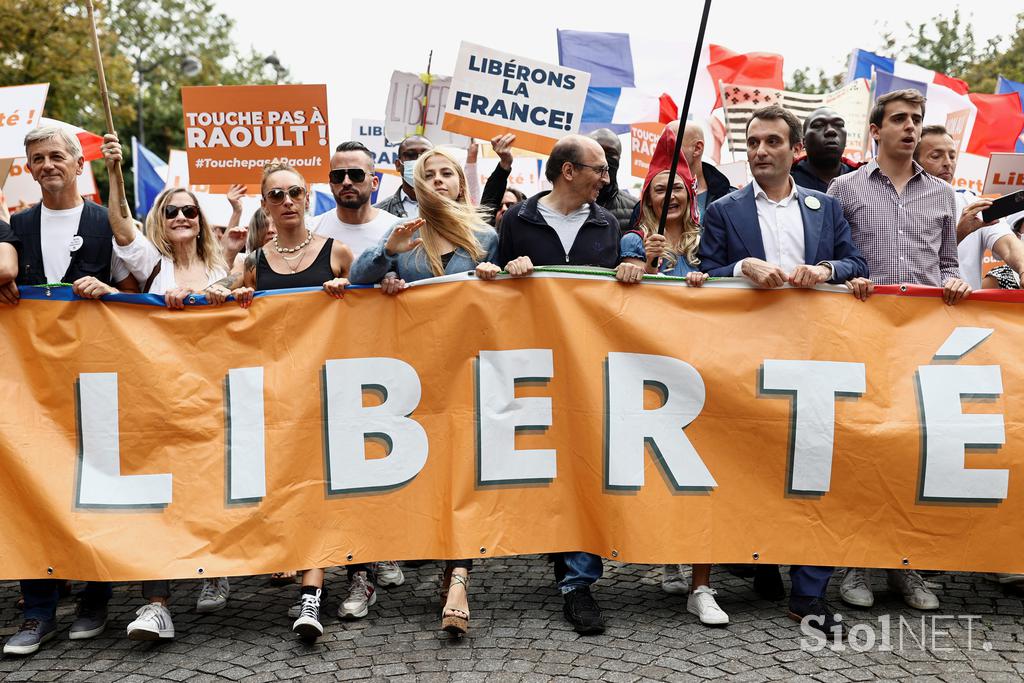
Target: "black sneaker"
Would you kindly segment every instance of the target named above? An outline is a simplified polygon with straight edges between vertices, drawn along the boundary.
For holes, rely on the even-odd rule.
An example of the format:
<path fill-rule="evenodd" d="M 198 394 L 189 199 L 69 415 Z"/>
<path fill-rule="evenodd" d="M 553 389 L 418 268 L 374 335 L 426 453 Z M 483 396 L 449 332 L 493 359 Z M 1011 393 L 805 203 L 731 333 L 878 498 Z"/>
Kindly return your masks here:
<path fill-rule="evenodd" d="M 758 565 L 755 570 L 753 585 L 755 593 L 762 599 L 774 602 L 783 599 L 786 594 L 784 585 L 777 565 Z"/>
<path fill-rule="evenodd" d="M 323 627 L 319 620 L 321 599 L 321 589 L 317 589 L 312 593 L 303 592 L 300 596 L 300 609 L 299 616 L 293 624 L 292 630 L 305 642 L 312 643 L 323 634 Z"/>
<path fill-rule="evenodd" d="M 604 633 L 604 623 L 600 608 L 592 596 L 588 586 L 583 586 L 563 594 L 564 604 L 563 612 L 566 618 L 573 626 L 576 632 L 582 635 L 591 635 Z"/>
<path fill-rule="evenodd" d="M 801 623 L 801 628 L 816 631 L 827 639 L 835 638 L 836 642 L 842 642 L 844 637 L 841 621 L 836 618 L 824 599 L 813 597 L 792 596 L 790 600 L 788 616 L 792 619 Z"/>
<path fill-rule="evenodd" d="M 69 629 L 69 639 L 73 640 L 94 638 L 102 633 L 106 628 L 108 616 L 107 603 L 97 604 L 90 604 L 83 601 L 78 601 L 76 618 Z"/>

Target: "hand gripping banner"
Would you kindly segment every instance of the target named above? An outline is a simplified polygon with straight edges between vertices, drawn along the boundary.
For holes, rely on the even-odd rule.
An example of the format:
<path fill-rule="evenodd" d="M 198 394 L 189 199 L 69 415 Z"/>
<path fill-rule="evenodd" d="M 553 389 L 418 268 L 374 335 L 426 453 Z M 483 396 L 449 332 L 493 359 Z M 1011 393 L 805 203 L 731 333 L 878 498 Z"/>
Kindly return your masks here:
<path fill-rule="evenodd" d="M 109 580 L 237 575 L 388 559 L 469 558 L 574 550 L 640 563 L 767 563 L 1024 572 L 1024 484 L 1022 478 L 1024 367 L 1019 361 L 1024 322 L 1019 303 L 984 292 L 952 308 L 928 291 L 888 289 L 864 302 L 835 289 L 758 291 L 725 283 L 692 289 L 663 277 L 628 287 L 602 276 L 539 273 L 525 279 L 482 282 L 459 276 L 432 281 L 391 298 L 371 289 L 350 291 L 340 302 L 313 290 L 260 296 L 250 308 L 196 306 L 169 312 L 139 294 L 96 303 L 26 291 L 20 306 L 0 309 L 0 386 L 7 401 L 0 417 L 0 553 L 3 578 L 55 577 Z"/>

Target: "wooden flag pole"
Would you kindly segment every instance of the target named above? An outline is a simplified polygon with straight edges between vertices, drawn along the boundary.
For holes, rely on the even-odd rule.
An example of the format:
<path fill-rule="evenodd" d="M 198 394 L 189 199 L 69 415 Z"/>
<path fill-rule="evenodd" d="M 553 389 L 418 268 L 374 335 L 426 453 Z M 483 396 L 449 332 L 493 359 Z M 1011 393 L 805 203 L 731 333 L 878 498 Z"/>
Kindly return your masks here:
<path fill-rule="evenodd" d="M 92 0 L 87 0 L 87 4 L 92 33 L 92 39 L 97 73 L 100 89 L 100 93 L 104 108 L 108 133 L 115 133 L 111 109 L 100 48 L 94 8 Z M 120 184 L 120 194 L 118 198 L 122 217 L 127 218 L 131 216 L 129 207 L 125 192 L 125 185 L 121 165 L 117 164 L 113 170 L 114 175 Z M 114 197 L 110 197 L 108 201 L 114 201 Z"/>

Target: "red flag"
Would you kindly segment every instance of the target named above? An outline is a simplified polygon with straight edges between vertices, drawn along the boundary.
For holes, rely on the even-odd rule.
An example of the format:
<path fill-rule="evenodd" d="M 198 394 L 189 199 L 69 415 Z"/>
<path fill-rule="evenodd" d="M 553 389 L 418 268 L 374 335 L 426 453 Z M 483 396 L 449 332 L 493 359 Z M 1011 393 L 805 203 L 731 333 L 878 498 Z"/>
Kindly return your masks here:
<path fill-rule="evenodd" d="M 714 108 L 721 107 L 720 83 L 761 86 L 780 89 L 784 88 L 783 69 L 783 56 L 770 53 L 755 52 L 740 54 L 718 45 L 710 44 L 709 49 L 709 60 L 708 69 L 714 86 L 716 99 Z"/>
<path fill-rule="evenodd" d="M 1013 152 L 1018 138 L 1024 129 L 1024 114 L 1020 98 L 1016 93 L 1000 94 L 986 94 L 972 93 L 968 96 L 977 109 L 976 119 L 965 152 L 989 157 L 993 152 Z"/>
<path fill-rule="evenodd" d="M 963 80 L 945 75 L 935 71 L 932 82 L 947 87 L 961 95 L 967 95 L 969 90 L 968 84 Z"/>

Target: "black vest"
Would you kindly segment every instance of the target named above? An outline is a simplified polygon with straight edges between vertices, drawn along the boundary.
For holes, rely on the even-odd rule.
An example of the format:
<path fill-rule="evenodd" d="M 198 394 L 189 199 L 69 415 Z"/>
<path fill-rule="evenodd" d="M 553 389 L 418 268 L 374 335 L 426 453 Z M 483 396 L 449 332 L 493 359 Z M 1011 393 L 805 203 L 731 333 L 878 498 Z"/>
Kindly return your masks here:
<path fill-rule="evenodd" d="M 71 253 L 71 261 L 67 271 L 61 281 L 70 284 L 82 277 L 93 276 L 107 284 L 114 285 L 111 281 L 112 233 L 109 222 L 107 209 L 92 202 L 85 201 L 77 233 L 82 239 L 82 247 Z M 21 245 L 19 252 L 19 269 L 16 281 L 17 285 L 38 285 L 47 284 L 41 246 L 41 203 L 31 208 L 13 215 L 11 219 L 11 226 Z"/>

